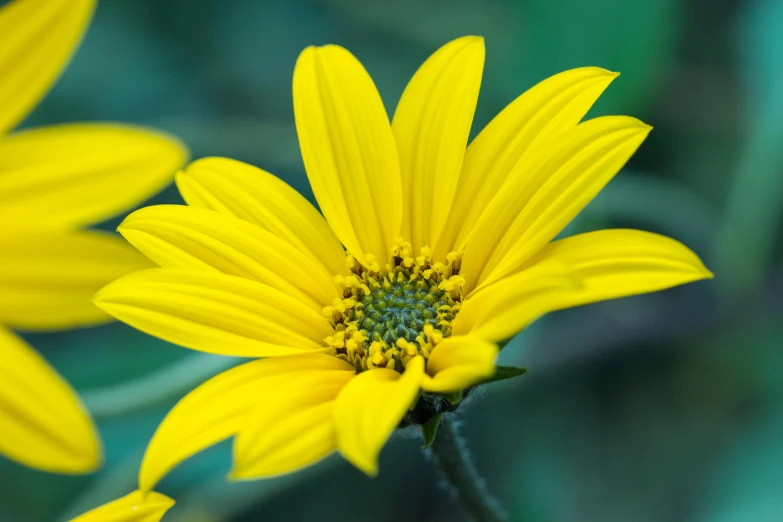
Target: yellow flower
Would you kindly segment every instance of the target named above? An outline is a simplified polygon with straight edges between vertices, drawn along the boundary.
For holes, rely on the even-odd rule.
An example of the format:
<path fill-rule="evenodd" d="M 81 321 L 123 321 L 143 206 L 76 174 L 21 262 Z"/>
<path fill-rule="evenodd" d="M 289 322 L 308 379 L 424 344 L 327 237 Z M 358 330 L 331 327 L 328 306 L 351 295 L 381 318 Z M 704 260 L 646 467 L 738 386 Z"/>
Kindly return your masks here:
<path fill-rule="evenodd" d="M 178 186 L 189 206 L 152 206 L 129 215 L 119 232 L 161 267 L 130 275 L 100 290 L 95 302 L 111 315 L 143 331 L 188 348 L 218 354 L 259 358 L 216 376 L 187 395 L 162 422 L 149 445 L 140 472 L 140 490 L 149 490 L 178 463 L 223 439 L 235 436 L 233 479 L 249 479 L 284 474 L 311 465 L 336 450 L 368 475 L 377 474 L 379 451 L 409 411 L 436 394 L 453 394 L 493 376 L 497 345 L 546 312 L 601 300 L 658 290 L 712 276 L 692 252 L 672 239 L 635 230 L 605 230 L 551 242 L 569 221 L 603 188 L 643 141 L 651 127 L 624 115 L 579 122 L 616 74 L 595 67 L 570 70 L 543 81 L 512 102 L 466 147 L 477 100 L 484 59 L 483 39 L 466 36 L 445 45 L 426 61 L 409 83 L 390 123 L 376 88 L 361 64 L 347 50 L 333 45 L 305 49 L 296 65 L 293 82 L 295 118 L 305 167 L 323 216 L 292 188 L 267 172 L 227 158 L 199 159 L 176 177 Z"/>
<path fill-rule="evenodd" d="M 82 473 L 94 470 L 102 460 L 100 443 L 93 423 L 72 388 L 10 328 L 37 331 L 86 326 L 106 322 L 111 318 L 89 302 L 95 291 L 120 276 L 152 265 L 116 235 L 82 230 L 83 226 L 102 221 L 146 199 L 166 184 L 187 159 L 184 147 L 172 138 L 148 130 L 119 125 L 99 124 L 64 125 L 7 133 L 28 114 L 52 86 L 78 44 L 92 14 L 95 0 L 14 0 L 0 9 L 0 453 L 28 466 L 52 472 Z"/>

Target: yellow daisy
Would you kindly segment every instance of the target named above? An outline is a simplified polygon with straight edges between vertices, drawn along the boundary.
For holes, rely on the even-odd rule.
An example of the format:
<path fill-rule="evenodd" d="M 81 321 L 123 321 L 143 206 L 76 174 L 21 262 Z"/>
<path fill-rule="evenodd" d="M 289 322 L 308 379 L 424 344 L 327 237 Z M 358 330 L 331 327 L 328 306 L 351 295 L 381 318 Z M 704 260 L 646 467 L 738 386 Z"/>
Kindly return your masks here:
<path fill-rule="evenodd" d="M 109 314 L 143 331 L 188 348 L 218 354 L 260 358 L 215 376 L 182 399 L 159 426 L 145 454 L 139 477 L 140 490 L 148 491 L 179 462 L 225 438 L 235 436 L 233 479 L 265 478 L 302 469 L 337 451 L 369 476 L 377 474 L 379 453 L 396 426 L 432 415 L 433 405 L 493 376 L 498 346 L 543 313 L 585 303 L 658 290 L 712 276 L 693 252 L 670 238 L 635 230 L 604 230 L 550 242 L 625 164 L 651 129 L 634 118 L 616 115 L 579 122 L 616 74 L 594 67 L 570 70 L 543 81 L 512 102 L 467 146 L 484 64 L 484 40 L 471 36 L 451 41 L 430 57 L 411 79 L 390 122 L 374 83 L 355 56 L 335 45 L 306 48 L 296 64 L 293 81 L 295 120 L 305 167 L 323 216 L 291 187 L 265 171 L 227 158 L 199 159 L 176 177 L 187 206 L 154 206 L 132 213 L 119 228 L 122 235 L 161 267 L 127 276 L 101 290 L 94 301 Z"/>
<path fill-rule="evenodd" d="M 105 284 L 132 271 L 151 267 L 151 263 L 116 235 L 81 229 L 87 225 L 105 220 L 141 202 L 164 186 L 187 159 L 186 149 L 175 139 L 149 130 L 112 124 L 71 124 L 9 133 L 49 91 L 77 46 L 94 11 L 94 0 L 15 0 L 0 8 L 0 453 L 27 466 L 51 472 L 82 473 L 94 470 L 102 460 L 101 444 L 92 421 L 71 387 L 12 329 L 40 331 L 96 325 L 111 319 L 89 301 L 93 294 Z"/>

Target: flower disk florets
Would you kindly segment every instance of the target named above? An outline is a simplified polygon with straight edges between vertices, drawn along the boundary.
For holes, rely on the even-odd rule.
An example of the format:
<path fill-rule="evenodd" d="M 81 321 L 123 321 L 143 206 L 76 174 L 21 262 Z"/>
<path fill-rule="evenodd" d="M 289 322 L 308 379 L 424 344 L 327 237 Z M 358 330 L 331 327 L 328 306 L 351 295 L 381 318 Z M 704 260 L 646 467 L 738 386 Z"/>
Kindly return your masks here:
<path fill-rule="evenodd" d="M 399 239 L 391 254 L 391 261 L 382 268 L 371 256 L 364 265 L 349 255 L 347 259 L 352 275 L 335 277 L 335 283 L 343 295 L 323 310 L 335 327 L 335 333 L 324 340 L 333 355 L 354 364 L 358 372 L 382 366 L 402 373 L 409 360 L 418 355 L 428 358 L 434 347 L 451 334 L 451 323 L 461 307 L 463 279 L 459 274 L 461 257 L 455 253 L 450 253 L 444 262 L 432 262 L 429 248 L 423 246 L 419 256 L 413 256 L 411 245 Z"/>

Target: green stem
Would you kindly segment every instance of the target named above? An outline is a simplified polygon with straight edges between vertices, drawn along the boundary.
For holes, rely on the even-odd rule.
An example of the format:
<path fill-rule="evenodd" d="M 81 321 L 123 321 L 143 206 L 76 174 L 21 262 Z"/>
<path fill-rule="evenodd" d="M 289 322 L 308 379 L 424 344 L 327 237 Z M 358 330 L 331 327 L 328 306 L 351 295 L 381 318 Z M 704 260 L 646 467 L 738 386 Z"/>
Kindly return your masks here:
<path fill-rule="evenodd" d="M 465 445 L 461 442 L 453 416 L 445 416 L 431 447 L 432 455 L 437 466 L 453 487 L 461 504 L 477 522 L 503 522 L 507 520 L 505 513 L 492 496 L 488 492 L 484 481 L 478 474 L 470 459 Z"/>

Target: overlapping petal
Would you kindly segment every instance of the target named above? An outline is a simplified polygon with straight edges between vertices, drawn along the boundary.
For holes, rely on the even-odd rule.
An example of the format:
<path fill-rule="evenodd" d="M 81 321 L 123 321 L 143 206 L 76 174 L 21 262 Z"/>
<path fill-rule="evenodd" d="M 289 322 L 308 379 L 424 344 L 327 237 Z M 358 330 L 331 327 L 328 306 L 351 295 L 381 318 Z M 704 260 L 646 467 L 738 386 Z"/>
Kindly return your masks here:
<path fill-rule="evenodd" d="M 674 239 L 648 232 L 625 229 L 609 229 L 581 234 L 556 241 L 548 245 L 530 262 L 531 266 L 522 272 L 533 270 L 538 266 L 554 261 L 567 264 L 579 279 L 579 285 L 558 294 L 555 310 L 604 300 L 657 291 L 699 280 L 713 277 L 696 254 Z M 505 280 L 500 280 L 498 286 L 503 285 Z M 495 284 L 486 289 L 491 290 Z"/>
<path fill-rule="evenodd" d="M 333 329 L 322 315 L 300 301 L 264 284 L 243 278 L 216 273 L 175 269 L 151 269 L 127 276 L 103 288 L 95 297 L 95 303 L 112 316 L 146 333 L 191 349 L 226 355 L 260 357 L 276 356 L 325 350 L 323 339 L 332 333 Z"/>
<path fill-rule="evenodd" d="M 402 178 L 403 195 L 402 234 L 412 245 L 415 253 L 423 246 L 434 246 L 440 236 L 455 194 L 480 88 L 485 52 L 483 38 L 466 35 L 443 46 L 425 61 L 408 83 L 395 112 L 392 126 L 398 148 Z"/>
<path fill-rule="evenodd" d="M 453 329 L 455 334 L 469 333 L 494 341 L 508 339 L 538 317 L 548 312 L 594 302 L 656 291 L 703 279 L 712 277 L 699 258 L 690 250 L 679 242 L 661 235 L 635 230 L 616 229 L 586 233 L 556 241 L 546 246 L 518 272 L 482 288 L 466 301 L 454 322 Z"/>
<path fill-rule="evenodd" d="M 288 382 L 308 376 L 345 373 L 346 363 L 336 358 L 321 354 L 305 354 L 252 361 L 226 371 L 210 379 L 183 398 L 169 413 L 157 429 L 146 451 L 139 475 L 139 487 L 148 492 L 172 469 L 181 462 L 198 452 L 236 434 L 246 424 L 248 417 L 259 403 L 269 401 L 267 394 Z"/>
<path fill-rule="evenodd" d="M 28 130 L 13 134 L 0 141 L 0 223 L 14 223 L 16 228 L 26 229 L 53 228 L 72 228 L 105 220 L 144 201 L 171 181 L 174 173 L 187 160 L 188 152 L 178 140 L 165 134 L 144 128 L 112 124 L 71 124 Z"/>
<path fill-rule="evenodd" d="M 152 491 L 146 492 L 137 490 L 121 498 L 98 507 L 70 521 L 71 522 L 159 522 L 168 510 L 175 504 L 174 500 L 162 494 Z"/>
<path fill-rule="evenodd" d="M 13 0 L 0 8 L 0 101 L 0 137 L 22 120 L 45 95 L 60 75 L 79 43 L 93 13 L 96 0 Z"/>
<path fill-rule="evenodd" d="M 176 184 L 188 205 L 212 210 L 237 217 L 255 224 L 279 237 L 320 263 L 322 270 L 330 275 L 347 273 L 344 250 L 324 218 L 303 196 L 276 176 L 250 165 L 235 160 L 212 157 L 195 161 L 177 175 Z"/>
<path fill-rule="evenodd" d="M 400 230 L 402 214 L 402 194 L 398 156 L 394 138 L 384 106 L 372 80 L 362 65 L 350 52 L 339 46 L 329 45 L 322 47 L 309 47 L 301 53 L 294 70 L 293 91 L 296 126 L 305 167 L 317 201 L 334 232 L 348 250 L 362 262 L 366 264 L 365 254 L 373 255 L 379 263 L 387 257 Z"/>
<path fill-rule="evenodd" d="M 436 346 L 427 362 L 426 371 L 421 382 L 421 388 L 426 391 L 437 393 L 450 393 L 457 392 L 488 378 L 493 376 L 495 371 L 495 361 L 498 351 L 497 345 L 478 336 L 470 335 L 456 335 L 446 339 Z"/>
<path fill-rule="evenodd" d="M 326 356 L 342 364 L 328 370 L 314 372 L 302 371 L 291 375 L 282 386 L 264 386 L 260 393 L 263 399 L 258 401 L 253 411 L 247 417 L 235 440 L 234 447 L 234 468 L 230 476 L 235 479 L 247 479 L 264 478 L 296 471 L 319 461 L 336 450 L 336 440 L 333 417 L 335 399 L 349 381 L 355 377 L 355 369 L 351 364 L 332 357 Z"/>
<path fill-rule="evenodd" d="M 462 267 L 467 279 L 468 292 L 478 284 L 485 285 L 512 273 L 562 230 L 620 169 L 646 137 L 651 128 L 634 118 L 622 116 L 607 116 L 583 122 L 548 145 L 549 149 L 536 164 L 512 173 L 499 194 L 492 201 L 480 218 L 468 239 Z"/>
<path fill-rule="evenodd" d="M 538 317 L 560 307 L 565 295 L 579 291 L 582 285 L 579 273 L 565 262 L 558 259 L 548 259 L 530 268 L 482 288 L 467 299 L 453 323 L 453 335 L 469 335 L 495 342 L 499 342 L 510 338 Z"/>
<path fill-rule="evenodd" d="M 132 272 L 153 267 L 151 263 L 117 235 L 93 231 L 44 231 L 33 232 L 0 232 L 0 322 L 18 328 L 33 330 L 44 330 L 92 325 L 107 321 L 111 318 L 89 301 L 96 292 L 107 283 Z"/>
<path fill-rule="evenodd" d="M 539 154 L 539 146 L 574 126 L 580 121 L 617 74 L 597 67 L 583 67 L 559 73 L 541 82 L 525 92 L 512 102 L 490 122 L 470 144 L 466 152 L 456 191 L 446 224 L 433 253 L 436 258 L 444 258 L 448 252 L 464 248 L 466 239 L 491 200 L 498 192 L 512 170 L 519 163 L 529 164 Z"/>
<path fill-rule="evenodd" d="M 378 457 L 383 446 L 417 398 L 420 382 L 424 373 L 424 358 L 417 357 L 409 362 L 403 374 L 384 368 L 369 370 L 358 375 L 348 383 L 338 397 L 334 409 L 334 421 L 336 432 L 338 450 L 347 460 L 370 476 L 375 476 L 378 472 Z"/>
<path fill-rule="evenodd" d="M 0 325 L 0 424 L 2 431 L 0 438 L 0 453 L 25 465 L 45 471 L 63 473 L 84 473 L 93 471 L 101 464 L 102 452 L 96 429 L 86 410 L 73 390 L 42 357 L 12 332 Z"/>
<path fill-rule="evenodd" d="M 324 303 L 330 303 L 338 296 L 331 279 L 319 269 L 320 264 L 298 250 L 285 240 L 253 224 L 232 216 L 204 209 L 175 205 L 161 205 L 144 208 L 133 213 L 119 226 L 119 231 L 129 242 L 162 267 L 217 271 L 258 281 L 299 299 L 318 312 L 322 311 Z"/>

